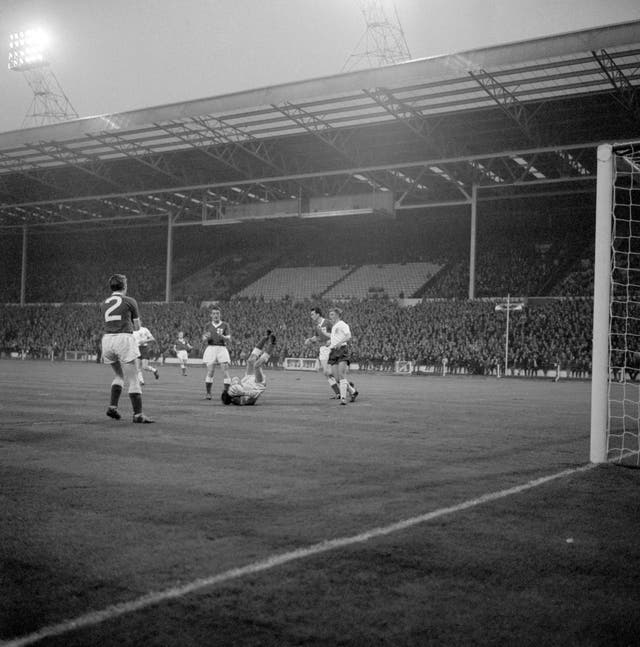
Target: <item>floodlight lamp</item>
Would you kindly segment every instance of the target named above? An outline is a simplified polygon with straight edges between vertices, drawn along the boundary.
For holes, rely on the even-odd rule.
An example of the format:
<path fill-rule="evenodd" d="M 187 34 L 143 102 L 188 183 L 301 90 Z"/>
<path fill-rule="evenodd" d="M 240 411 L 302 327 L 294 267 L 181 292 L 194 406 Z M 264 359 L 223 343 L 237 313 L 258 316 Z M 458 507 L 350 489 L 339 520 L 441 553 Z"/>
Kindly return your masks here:
<path fill-rule="evenodd" d="M 8 69 L 15 71 L 23 71 L 36 68 L 41 67 L 47 64 L 45 55 L 49 39 L 45 31 L 39 28 L 34 28 L 12 33 L 9 35 L 9 56 Z"/>

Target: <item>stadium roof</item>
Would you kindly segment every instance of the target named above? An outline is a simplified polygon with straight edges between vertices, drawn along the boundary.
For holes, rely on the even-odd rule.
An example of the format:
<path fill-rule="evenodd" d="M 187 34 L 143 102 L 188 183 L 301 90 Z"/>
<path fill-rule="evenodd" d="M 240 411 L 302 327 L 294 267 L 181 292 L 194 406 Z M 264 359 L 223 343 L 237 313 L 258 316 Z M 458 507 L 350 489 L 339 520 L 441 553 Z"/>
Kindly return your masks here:
<path fill-rule="evenodd" d="M 221 217 L 220 206 L 308 199 L 319 196 L 393 191 L 396 210 L 423 208 L 446 204 L 470 203 L 475 185 L 480 199 L 595 191 L 595 148 L 599 142 L 640 139 L 640 22 L 636 21 L 516 43 L 202 99 L 0 133 L 0 229 L 56 225 L 68 228 L 89 223 L 105 226 L 137 224 L 169 215 L 174 225 L 194 224 Z"/>

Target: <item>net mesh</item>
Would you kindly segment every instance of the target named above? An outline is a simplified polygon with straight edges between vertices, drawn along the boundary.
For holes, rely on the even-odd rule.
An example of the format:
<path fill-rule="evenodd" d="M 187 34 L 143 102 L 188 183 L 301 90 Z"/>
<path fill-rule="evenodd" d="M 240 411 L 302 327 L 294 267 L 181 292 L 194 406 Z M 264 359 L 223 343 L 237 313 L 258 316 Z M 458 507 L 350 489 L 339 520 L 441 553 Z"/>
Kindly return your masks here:
<path fill-rule="evenodd" d="M 640 361 L 640 143 L 614 148 L 614 172 L 613 195 L 609 343 L 609 360 L 610 370 L 608 392 L 608 457 L 611 461 L 640 466 Z"/>

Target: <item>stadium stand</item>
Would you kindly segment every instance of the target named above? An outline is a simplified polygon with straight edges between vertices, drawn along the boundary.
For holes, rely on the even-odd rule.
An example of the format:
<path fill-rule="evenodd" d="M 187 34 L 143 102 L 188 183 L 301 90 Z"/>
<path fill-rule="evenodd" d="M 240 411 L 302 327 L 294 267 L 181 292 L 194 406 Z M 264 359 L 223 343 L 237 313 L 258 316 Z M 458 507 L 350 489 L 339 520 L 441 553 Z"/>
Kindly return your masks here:
<path fill-rule="evenodd" d="M 276 268 L 239 292 L 236 296 L 242 298 L 261 298 L 268 301 L 287 298 L 298 299 L 310 299 L 314 295 L 319 296 L 328 290 L 330 286 L 338 282 L 350 273 L 352 268 L 348 266 L 322 266 L 320 267 L 298 267 Z"/>
<path fill-rule="evenodd" d="M 411 297 L 417 292 L 440 270 L 442 266 L 434 263 L 422 262 L 406 263 L 371 265 L 365 265 L 358 268 L 340 281 L 327 291 L 319 294 L 328 299 L 347 298 L 362 299 L 373 296 L 387 296 L 393 298 Z"/>
<path fill-rule="evenodd" d="M 286 297 L 303 298 L 324 294 L 328 298 L 382 296 L 397 297 L 458 298 L 468 297 L 469 267 L 468 215 L 399 214 L 398 219 L 368 222 L 334 219 L 329 226 L 319 221 L 251 223 L 221 228 L 193 226 L 176 229 L 174 238 L 172 300 L 199 301 L 240 297 L 275 299 Z M 529 296 L 583 296 L 591 294 L 588 272 L 579 279 L 583 260 L 592 257 L 592 248 L 584 241 L 593 240 L 593 218 L 580 213 L 501 214 L 488 212 L 479 215 L 476 263 L 476 297 L 499 297 L 507 294 Z M 105 278 L 115 271 L 128 274 L 132 291 L 140 301 L 161 301 L 165 300 L 166 228 L 157 226 L 129 229 L 115 247 L 108 232 L 79 232 L 72 237 L 50 231 L 29 233 L 27 249 L 26 303 L 95 302 L 103 297 Z M 5 279 L 0 285 L 0 302 L 16 303 L 20 298 L 22 235 L 8 234 L 3 237 L 0 271 Z M 429 268 L 409 285 L 402 276 L 414 267 Z M 396 278 L 371 276 L 374 272 L 397 273 Z M 563 288 L 555 287 L 565 280 L 572 281 Z M 360 281 L 364 284 L 349 288 L 350 282 Z"/>

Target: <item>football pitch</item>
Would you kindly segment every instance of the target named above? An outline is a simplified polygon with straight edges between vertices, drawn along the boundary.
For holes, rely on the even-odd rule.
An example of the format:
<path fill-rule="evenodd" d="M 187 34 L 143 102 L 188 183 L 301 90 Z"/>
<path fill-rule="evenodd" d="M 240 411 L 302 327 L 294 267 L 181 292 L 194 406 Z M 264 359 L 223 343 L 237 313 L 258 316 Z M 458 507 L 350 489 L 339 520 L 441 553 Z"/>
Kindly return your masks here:
<path fill-rule="evenodd" d="M 151 425 L 133 425 L 127 394 L 121 398 L 122 421 L 105 416 L 112 372 L 99 364 L 1 360 L 0 371 L 0 645 L 100 646 L 487 645 L 637 645 L 640 634 L 640 496 L 640 469 L 589 465 L 589 382 L 471 377 L 416 377 L 353 373 L 360 395 L 355 403 L 340 407 L 320 374 L 270 370 L 267 390 L 254 408 L 221 405 L 221 374 L 216 371 L 213 401 L 204 400 L 204 369 L 192 365 L 184 378 L 177 366 L 160 366 L 160 380 L 145 375 L 144 411 L 157 421 Z"/>

